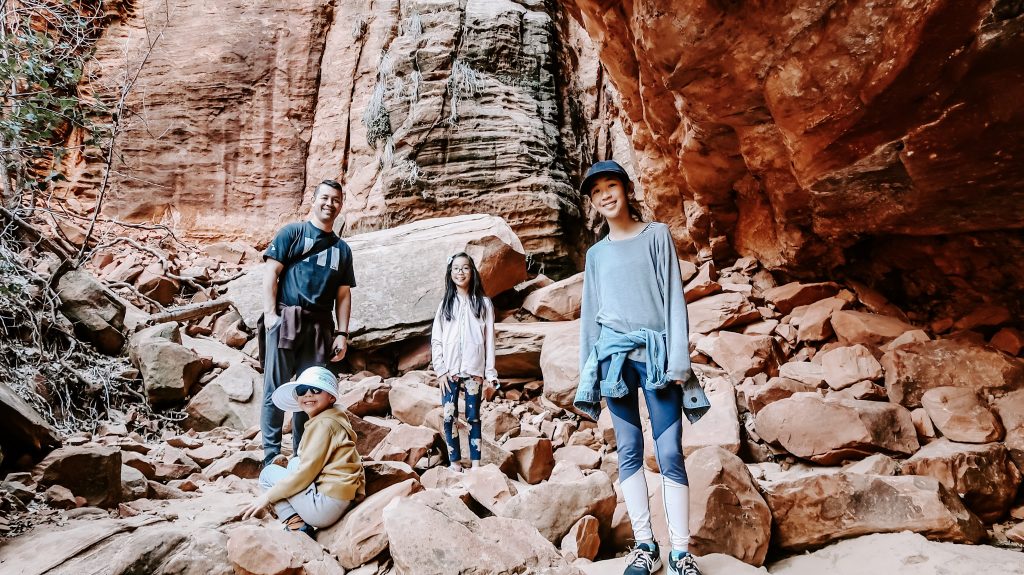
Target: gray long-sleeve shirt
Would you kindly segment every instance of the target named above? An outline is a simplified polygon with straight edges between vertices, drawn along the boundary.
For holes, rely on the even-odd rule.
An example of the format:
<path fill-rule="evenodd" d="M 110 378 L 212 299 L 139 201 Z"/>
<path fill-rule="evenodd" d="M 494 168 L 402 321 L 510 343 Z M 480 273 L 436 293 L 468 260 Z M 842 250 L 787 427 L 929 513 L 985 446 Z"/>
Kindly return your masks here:
<path fill-rule="evenodd" d="M 668 227 L 663 223 L 651 222 L 637 235 L 628 239 L 613 241 L 606 237 L 591 247 L 586 255 L 581 317 L 580 365 L 582 369 L 597 342 L 602 325 L 621 333 L 628 333 L 641 328 L 667 332 L 667 360 L 666 377 L 671 380 L 686 380 L 690 370 L 687 314 L 677 255 Z"/>

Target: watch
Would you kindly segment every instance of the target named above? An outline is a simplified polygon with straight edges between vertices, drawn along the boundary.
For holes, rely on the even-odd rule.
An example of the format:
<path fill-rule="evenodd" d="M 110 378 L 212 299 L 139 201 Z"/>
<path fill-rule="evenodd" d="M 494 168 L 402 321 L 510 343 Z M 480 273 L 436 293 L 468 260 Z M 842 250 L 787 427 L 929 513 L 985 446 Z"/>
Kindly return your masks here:
<path fill-rule="evenodd" d="M 336 330 L 334 332 L 334 336 L 336 337 L 340 335 L 346 336 L 344 337 L 348 340 L 350 336 L 348 331 Z"/>

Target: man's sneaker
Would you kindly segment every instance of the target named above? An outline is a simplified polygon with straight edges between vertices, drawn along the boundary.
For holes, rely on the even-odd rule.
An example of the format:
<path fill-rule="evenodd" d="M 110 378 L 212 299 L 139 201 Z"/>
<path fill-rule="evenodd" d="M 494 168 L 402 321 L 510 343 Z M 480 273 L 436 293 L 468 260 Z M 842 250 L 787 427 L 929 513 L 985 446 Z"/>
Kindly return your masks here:
<path fill-rule="evenodd" d="M 669 575 L 702 575 L 693 556 L 689 553 L 684 551 L 671 551 L 669 558 Z"/>
<path fill-rule="evenodd" d="M 624 571 L 623 575 L 651 575 L 656 572 L 663 566 L 660 557 L 660 551 L 656 542 L 652 544 L 644 543 L 637 543 L 626 558 L 627 567 Z"/>

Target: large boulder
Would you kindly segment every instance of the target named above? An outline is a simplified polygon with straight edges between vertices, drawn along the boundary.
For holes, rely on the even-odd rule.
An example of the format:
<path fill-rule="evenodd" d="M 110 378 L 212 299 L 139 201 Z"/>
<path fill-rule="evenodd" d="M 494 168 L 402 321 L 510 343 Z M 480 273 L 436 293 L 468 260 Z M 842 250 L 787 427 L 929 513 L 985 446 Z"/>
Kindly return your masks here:
<path fill-rule="evenodd" d="M 302 575 L 315 573 L 319 575 L 344 575 L 344 570 L 328 555 L 326 550 L 304 534 L 295 532 L 283 532 L 279 529 L 246 525 L 234 528 L 229 532 L 226 546 L 227 554 L 236 574 L 245 575 Z"/>
<path fill-rule="evenodd" d="M 474 259 L 487 294 L 493 296 L 513 287 L 526 279 L 525 253 L 519 238 L 502 218 L 480 214 L 422 220 L 388 229 L 351 236 L 346 240 L 352 249 L 355 275 L 360 289 L 352 290 L 352 344 L 360 348 L 372 348 L 428 334 L 438 305 L 444 294 L 444 273 L 449 257 L 458 252 L 466 252 Z"/>
<path fill-rule="evenodd" d="M 53 451 L 44 458 L 32 471 L 32 479 L 43 486 L 60 485 L 70 490 L 76 496 L 83 497 L 88 505 L 99 507 L 113 507 L 119 502 L 122 487 L 121 478 L 121 452 L 118 448 L 90 444 L 88 445 L 63 447 Z"/>
<path fill-rule="evenodd" d="M 1022 479 L 1020 472 L 1012 460 L 1006 447 L 998 443 L 979 445 L 955 443 L 943 438 L 930 443 L 902 464 L 902 474 L 907 475 L 925 475 L 933 477 L 962 498 L 966 506 L 984 521 L 989 523 L 997 521 L 1006 515 L 1015 498 Z"/>
<path fill-rule="evenodd" d="M 464 471 L 461 478 L 461 484 L 466 488 L 470 495 L 478 504 L 489 512 L 496 515 L 500 514 L 500 509 L 512 496 L 516 495 L 518 491 L 514 484 L 504 472 L 497 466 L 493 464 L 487 464 L 479 467 L 469 468 Z"/>
<path fill-rule="evenodd" d="M 500 516 L 527 521 L 539 530 L 545 538 L 553 543 L 559 542 L 579 519 L 587 515 L 591 515 L 597 518 L 602 526 L 610 525 L 616 502 L 616 497 L 610 477 L 602 471 L 595 471 L 581 479 L 563 482 L 554 480 L 543 482 L 520 492 L 505 503 L 501 509 Z"/>
<path fill-rule="evenodd" d="M 580 558 L 592 561 L 596 556 L 601 544 L 599 532 L 599 521 L 594 517 L 588 515 L 577 521 L 562 540 L 559 546 L 562 552 L 570 561 Z"/>
<path fill-rule="evenodd" d="M 25 453 L 34 459 L 38 459 L 61 444 L 60 435 L 33 407 L 23 400 L 4 382 L 0 382 L 0 453 L 7 459 L 14 461 Z"/>
<path fill-rule="evenodd" d="M 796 307 L 810 304 L 837 294 L 840 286 L 831 282 L 802 284 L 798 282 L 792 282 L 766 290 L 763 294 L 765 301 L 771 303 L 783 314 L 788 314 Z"/>
<path fill-rule="evenodd" d="M 755 415 L 766 406 L 776 401 L 790 397 L 797 393 L 816 393 L 816 387 L 803 382 L 783 377 L 775 377 L 770 379 L 764 384 L 756 387 L 746 395 L 746 404 L 749 411 Z"/>
<path fill-rule="evenodd" d="M 393 485 L 412 479 L 419 481 L 419 476 L 411 466 L 403 462 L 391 461 L 372 461 L 367 458 L 362 459 L 366 482 L 365 489 L 367 496 L 383 490 Z"/>
<path fill-rule="evenodd" d="M 768 549 L 771 532 L 772 518 L 770 511 L 748 469 L 739 457 L 718 447 L 706 447 L 687 456 L 686 463 L 690 497 L 690 547 L 696 554 L 702 556 L 714 553 L 725 553 L 752 565 L 759 566 L 763 564 Z"/>
<path fill-rule="evenodd" d="M 250 329 L 256 329 L 260 318 L 263 313 L 263 293 L 262 284 L 268 265 L 263 263 L 247 269 L 243 275 L 225 284 L 224 298 L 231 301 L 236 309 L 240 314 L 245 325 Z"/>
<path fill-rule="evenodd" d="M 791 556 L 772 564 L 772 575 L 803 575 L 811 573 L 827 573 L 831 575 L 862 575 L 866 573 L 910 575 L 936 575 L 942 573 L 981 573 L 987 575 L 1018 575 L 1021 571 L 1020 551 L 1016 549 L 1004 549 L 989 545 L 964 545 L 930 540 L 919 534 L 906 531 L 898 533 L 886 533 L 872 534 L 841 541 L 820 550 Z"/>
<path fill-rule="evenodd" d="M 691 334 L 703 334 L 729 327 L 742 325 L 760 320 L 762 316 L 751 301 L 741 293 L 727 292 L 706 297 L 689 304 L 687 308 L 689 330 Z"/>
<path fill-rule="evenodd" d="M 101 352 L 110 355 L 118 355 L 125 342 L 125 329 L 124 322 L 126 306 L 89 273 L 83 269 L 69 271 L 64 274 L 57 283 L 57 293 L 60 300 L 60 311 L 73 322 L 77 335 L 82 339 L 90 342 Z"/>
<path fill-rule="evenodd" d="M 766 441 L 780 446 L 793 455 L 825 465 L 833 465 L 848 459 L 859 459 L 875 453 L 889 453 L 909 456 L 919 448 L 916 432 L 909 411 L 898 405 L 883 402 L 848 399 L 826 399 L 815 393 L 798 393 L 770 404 L 758 412 L 755 421 L 756 432 Z"/>
<path fill-rule="evenodd" d="M 738 410 L 735 387 L 724 378 L 713 378 L 705 383 L 705 389 L 711 408 L 700 420 L 691 424 L 684 416 L 682 426 L 682 443 L 684 454 L 688 455 L 704 447 L 713 446 L 720 447 L 733 454 L 738 454 L 740 446 L 740 435 Z M 645 438 L 651 435 L 649 430 L 645 430 Z M 650 453 L 654 449 L 644 449 Z"/>
<path fill-rule="evenodd" d="M 388 393 L 388 399 L 392 414 L 400 421 L 409 425 L 424 425 L 428 414 L 441 406 L 441 393 L 440 389 L 427 384 L 424 377 L 420 377 L 417 372 L 411 372 L 401 378 L 391 381 L 391 387 Z"/>
<path fill-rule="evenodd" d="M 840 343 L 847 345 L 863 344 L 873 346 L 881 346 L 895 339 L 904 333 L 915 329 L 915 327 L 895 317 L 851 310 L 835 311 L 831 316 L 831 325 Z"/>
<path fill-rule="evenodd" d="M 400 483 L 392 485 L 369 496 L 357 506 L 346 513 L 338 523 L 319 532 L 317 541 L 338 557 L 339 563 L 346 569 L 353 569 L 368 562 L 388 548 L 388 538 L 384 528 L 383 509 L 394 500 L 407 497 L 424 489 L 417 479 L 408 479 Z"/>
<path fill-rule="evenodd" d="M 434 430 L 429 427 L 408 425 L 403 423 L 394 428 L 374 449 L 369 455 L 370 460 L 387 461 L 401 461 L 413 467 L 436 444 L 440 441 L 440 435 Z"/>
<path fill-rule="evenodd" d="M 1024 389 L 1007 394 L 995 400 L 993 406 L 998 414 L 1006 431 L 1004 443 L 1020 469 L 1024 470 Z"/>
<path fill-rule="evenodd" d="M 530 322 L 526 323 L 495 323 L 495 368 L 501 378 L 524 377 L 540 377 L 542 373 L 541 366 L 541 355 L 543 344 L 547 335 L 558 331 L 562 324 L 558 322 Z"/>
<path fill-rule="evenodd" d="M 940 387 L 930 389 L 921 396 L 922 405 L 935 427 L 947 438 L 952 441 L 970 443 L 986 443 L 1002 440 L 1004 435 L 1004 429 L 999 419 L 980 396 L 972 389 L 952 387 Z"/>
<path fill-rule="evenodd" d="M 133 364 L 141 373 L 148 402 L 155 406 L 169 405 L 183 401 L 191 392 L 204 368 L 204 362 L 197 354 L 183 345 L 177 323 L 164 323 L 147 328 L 135 333 L 130 342 L 129 356 Z"/>
<path fill-rule="evenodd" d="M 387 414 L 389 407 L 389 397 L 391 384 L 385 381 L 379 376 L 372 376 L 356 381 L 346 380 L 339 383 L 339 397 L 336 405 L 356 415 L 361 416 L 371 415 L 382 416 Z"/>
<path fill-rule="evenodd" d="M 397 572 L 421 575 L 446 575 L 452 573 L 522 573 L 580 575 L 579 571 L 566 562 L 552 543 L 539 534 L 529 521 L 502 517 L 477 518 L 462 501 L 437 490 L 428 490 L 406 498 L 397 499 L 383 510 L 384 529 L 388 537 L 391 555 Z"/>
<path fill-rule="evenodd" d="M 765 335 L 747 335 L 723 330 L 717 334 L 703 338 L 696 349 L 709 356 L 728 373 L 734 383 L 741 383 L 745 377 L 761 372 L 772 374 L 777 372 L 778 364 L 775 352 L 775 342 L 772 337 Z"/>
<path fill-rule="evenodd" d="M 263 376 L 257 372 L 251 357 L 218 341 L 207 338 L 193 338 L 182 334 L 180 343 L 202 357 L 209 357 L 216 364 L 227 364 L 227 368 L 209 382 L 191 398 L 186 406 L 187 417 L 183 424 L 185 428 L 205 431 L 224 426 L 239 430 L 246 430 L 259 424 L 263 395 Z"/>
<path fill-rule="evenodd" d="M 578 413 L 573 404 L 579 379 L 579 321 L 559 323 L 557 328 L 547 334 L 542 348 L 540 362 L 544 382 L 543 393 L 544 397 L 559 407 L 573 412 Z"/>
<path fill-rule="evenodd" d="M 259 424 L 263 397 L 262 386 L 258 387 L 260 393 L 254 393 L 250 400 L 243 402 L 233 399 L 225 388 L 215 378 L 190 399 L 185 409 L 187 416 L 182 425 L 187 429 L 193 429 L 197 431 L 207 431 L 223 426 L 239 430 L 245 430 Z"/>
<path fill-rule="evenodd" d="M 891 349 L 882 358 L 881 363 L 885 370 L 885 384 L 890 400 L 911 408 L 921 406 L 921 397 L 928 389 L 946 386 L 961 387 L 996 396 L 1024 388 L 1024 362 L 986 346 L 961 339 L 914 342 Z"/>
<path fill-rule="evenodd" d="M 350 412 L 346 411 L 346 415 L 356 435 L 356 449 L 358 453 L 366 455 L 371 453 L 390 433 L 395 428 L 390 426 L 382 424 L 379 419 L 369 416 L 365 419 Z"/>
<path fill-rule="evenodd" d="M 211 489 L 197 498 L 175 500 L 172 513 L 159 513 L 163 503 L 146 499 L 122 505 L 120 514 L 110 517 L 105 513 L 84 509 L 70 513 L 58 523 L 50 522 L 38 526 L 24 536 L 9 539 L 0 550 L 0 572 L 24 575 L 74 575 L 86 573 L 109 575 L 128 575 L 140 573 L 160 573 L 184 575 L 236 575 L 226 549 L 231 529 L 224 526 L 237 522 L 239 510 L 253 501 L 253 492 Z M 279 526 L 267 530 L 267 537 L 302 545 L 301 537 L 312 543 L 308 536 L 283 534 Z M 311 561 L 308 572 L 324 575 L 342 575 L 336 570 L 316 570 Z M 325 555 L 318 545 L 316 555 L 308 549 L 308 558 Z M 265 543 L 265 539 L 255 539 L 254 545 Z"/>
<path fill-rule="evenodd" d="M 773 544 L 783 549 L 797 551 L 820 546 L 839 539 L 872 533 L 915 531 L 931 539 L 964 543 L 977 543 L 985 537 L 985 529 L 978 517 L 966 509 L 957 495 L 933 478 L 918 476 L 882 476 L 838 472 L 815 474 L 803 477 L 761 481 L 761 488 L 772 514 L 775 527 Z"/>
<path fill-rule="evenodd" d="M 544 437 L 515 437 L 505 442 L 502 447 L 514 455 L 518 474 L 526 482 L 530 484 L 536 484 L 549 478 L 555 464 L 551 441 Z"/>
<path fill-rule="evenodd" d="M 583 291 L 583 281 L 584 273 L 580 272 L 572 276 L 536 290 L 529 294 L 522 303 L 522 308 L 536 316 L 549 321 L 570 321 L 579 318 Z"/>
<path fill-rule="evenodd" d="M 834 332 L 831 325 L 831 314 L 846 308 L 849 304 L 848 300 L 837 297 L 828 297 L 808 305 L 799 318 L 798 340 L 802 342 L 810 341 L 814 342 L 826 340 L 832 336 Z"/>
<path fill-rule="evenodd" d="M 883 374 L 882 367 L 872 354 L 870 350 L 863 345 L 858 345 L 835 347 L 820 354 L 820 364 L 822 368 L 823 376 L 829 387 L 835 390 L 843 389 L 861 381 L 873 381 L 881 378 Z"/>

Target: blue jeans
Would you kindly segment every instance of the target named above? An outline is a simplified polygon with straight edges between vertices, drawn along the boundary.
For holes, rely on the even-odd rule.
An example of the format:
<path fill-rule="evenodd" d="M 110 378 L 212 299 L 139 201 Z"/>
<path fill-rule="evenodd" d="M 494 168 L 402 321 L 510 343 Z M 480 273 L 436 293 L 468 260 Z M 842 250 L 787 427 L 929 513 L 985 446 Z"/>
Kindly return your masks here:
<path fill-rule="evenodd" d="M 442 387 L 443 426 L 445 439 L 447 444 L 449 461 L 453 463 L 461 460 L 461 449 L 457 431 L 453 431 L 454 424 L 458 418 L 458 401 L 460 390 L 465 387 L 465 399 L 466 419 L 470 426 L 469 440 L 470 456 L 471 461 L 481 461 L 480 441 L 482 436 L 479 412 L 482 393 L 482 384 L 471 378 L 464 378 L 452 377 L 453 381 L 449 385 L 449 391 L 445 392 Z"/>
<path fill-rule="evenodd" d="M 281 454 L 281 447 L 284 412 L 273 404 L 272 395 L 278 387 L 288 382 L 308 367 L 316 365 L 315 352 L 312 342 L 308 342 L 296 349 L 279 349 L 277 343 L 281 321 L 266 331 L 264 369 L 264 391 L 260 423 L 264 452 L 264 466 L 269 465 L 276 455 Z M 298 448 L 308 416 L 302 410 L 292 413 L 292 431 L 293 455 L 298 453 Z"/>
<path fill-rule="evenodd" d="M 298 514 L 304 522 L 318 529 L 328 527 L 338 521 L 352 502 L 333 498 L 319 492 L 314 481 L 302 491 L 286 499 L 275 503 L 275 512 L 279 520 L 284 521 L 293 515 Z M 267 465 L 262 471 L 259 478 L 259 483 L 262 490 L 266 491 L 296 470 L 301 460 L 297 457 L 293 457 L 286 468 L 276 465 Z"/>

